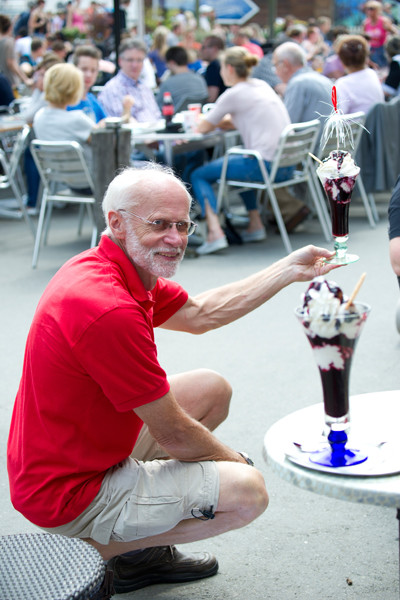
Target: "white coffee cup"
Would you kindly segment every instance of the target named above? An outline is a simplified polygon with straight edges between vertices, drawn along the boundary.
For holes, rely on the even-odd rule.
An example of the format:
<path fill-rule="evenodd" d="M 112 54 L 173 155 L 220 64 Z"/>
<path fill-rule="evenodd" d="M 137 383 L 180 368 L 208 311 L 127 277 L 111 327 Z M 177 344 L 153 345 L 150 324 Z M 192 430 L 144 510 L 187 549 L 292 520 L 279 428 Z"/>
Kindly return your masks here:
<path fill-rule="evenodd" d="M 201 111 L 202 107 L 201 103 L 192 103 L 187 105 L 187 107 L 189 111 L 193 111 L 197 116 L 201 114 Z"/>
<path fill-rule="evenodd" d="M 183 125 L 186 133 L 189 133 L 194 131 L 196 127 L 197 120 L 197 116 L 195 112 L 191 110 L 187 110 L 182 112 L 183 118 Z"/>

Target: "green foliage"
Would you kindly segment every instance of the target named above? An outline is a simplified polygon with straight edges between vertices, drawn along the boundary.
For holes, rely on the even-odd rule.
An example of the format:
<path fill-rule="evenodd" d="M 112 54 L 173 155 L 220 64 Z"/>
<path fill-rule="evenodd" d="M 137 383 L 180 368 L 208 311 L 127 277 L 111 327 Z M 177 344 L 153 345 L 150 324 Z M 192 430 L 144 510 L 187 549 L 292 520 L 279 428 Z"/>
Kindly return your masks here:
<path fill-rule="evenodd" d="M 152 6 L 145 9 L 145 23 L 146 31 L 153 32 L 156 27 L 162 25 L 170 29 L 174 21 L 174 18 L 178 12 L 176 9 L 168 9 L 164 11 L 159 8 L 157 12 L 153 10 Z"/>
<path fill-rule="evenodd" d="M 73 27 L 75 28 L 63 28 L 61 31 L 67 41 L 72 42 L 76 39 L 82 38 L 86 38 L 86 34 L 82 32 L 77 28 Z"/>

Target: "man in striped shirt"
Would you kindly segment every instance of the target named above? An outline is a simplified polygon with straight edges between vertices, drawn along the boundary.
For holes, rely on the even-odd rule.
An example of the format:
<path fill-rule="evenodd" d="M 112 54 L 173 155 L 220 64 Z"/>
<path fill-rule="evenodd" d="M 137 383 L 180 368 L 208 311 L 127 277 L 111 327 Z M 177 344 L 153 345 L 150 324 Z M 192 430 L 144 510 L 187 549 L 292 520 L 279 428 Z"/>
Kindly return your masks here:
<path fill-rule="evenodd" d="M 154 97 L 153 91 L 139 80 L 146 54 L 146 47 L 142 41 L 130 38 L 123 41 L 120 46 L 119 51 L 119 64 L 120 70 L 104 87 L 98 98 L 108 116 L 122 116 L 126 103 L 131 103 L 131 116 L 139 122 L 150 122 L 155 121 L 160 118 L 160 111 Z"/>

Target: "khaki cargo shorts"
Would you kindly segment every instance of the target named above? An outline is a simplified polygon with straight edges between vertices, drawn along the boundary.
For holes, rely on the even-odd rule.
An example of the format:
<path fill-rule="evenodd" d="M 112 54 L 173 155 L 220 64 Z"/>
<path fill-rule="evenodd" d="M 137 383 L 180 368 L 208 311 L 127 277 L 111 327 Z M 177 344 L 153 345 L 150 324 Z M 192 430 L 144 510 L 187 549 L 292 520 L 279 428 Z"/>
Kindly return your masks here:
<path fill-rule="evenodd" d="M 109 470 L 104 478 L 99 492 L 87 509 L 73 521 L 63 526 L 52 528 L 42 528 L 49 532 L 73 537 L 90 538 L 102 544 L 108 544 L 110 540 L 127 542 L 163 533 L 170 530 L 183 520 L 200 516 L 202 510 L 217 510 L 219 491 L 219 474 L 216 463 L 212 461 L 192 463 L 175 460 L 159 460 L 155 457 L 162 457 L 163 451 L 157 445 L 144 425 L 131 456 Z"/>

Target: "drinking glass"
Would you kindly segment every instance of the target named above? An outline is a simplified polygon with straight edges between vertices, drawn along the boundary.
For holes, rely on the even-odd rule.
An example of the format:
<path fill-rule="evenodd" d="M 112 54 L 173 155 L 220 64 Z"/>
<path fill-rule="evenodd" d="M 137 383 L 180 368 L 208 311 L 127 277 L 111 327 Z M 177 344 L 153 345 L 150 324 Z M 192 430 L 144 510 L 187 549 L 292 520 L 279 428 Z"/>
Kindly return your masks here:
<path fill-rule="evenodd" d="M 334 248 L 336 253 L 334 257 L 326 262 L 330 264 L 350 264 L 359 260 L 359 256 L 347 253 L 347 245 L 349 229 L 349 211 L 351 198 L 357 175 L 353 176 L 347 176 L 335 178 L 320 178 L 322 184 L 324 188 L 329 203 L 332 226 L 332 233 L 334 240 Z"/>
<path fill-rule="evenodd" d="M 311 345 L 321 378 L 326 427 L 328 431 L 327 438 L 330 447 L 310 453 L 310 461 L 323 466 L 334 467 L 350 466 L 364 462 L 367 458 L 367 454 L 357 449 L 347 448 L 348 432 L 350 425 L 349 394 L 349 383 L 351 366 L 355 347 L 370 310 L 368 304 L 354 303 L 357 312 L 349 312 L 337 315 L 323 314 L 316 324 L 309 318 L 302 307 L 296 308 L 295 313 L 304 330 Z"/>

